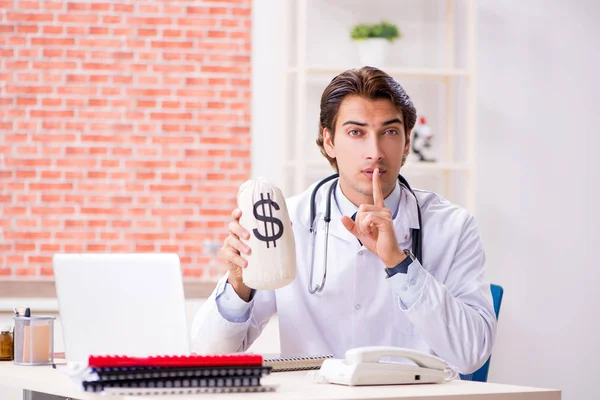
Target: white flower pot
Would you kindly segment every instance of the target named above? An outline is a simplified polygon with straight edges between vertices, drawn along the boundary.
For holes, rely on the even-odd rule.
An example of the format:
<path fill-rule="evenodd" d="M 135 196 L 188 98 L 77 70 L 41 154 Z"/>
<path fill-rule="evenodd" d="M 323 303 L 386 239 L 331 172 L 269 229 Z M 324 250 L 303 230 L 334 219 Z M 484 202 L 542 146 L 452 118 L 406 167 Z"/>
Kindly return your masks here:
<path fill-rule="evenodd" d="M 360 40 L 356 41 L 358 50 L 359 60 L 362 66 L 368 66 L 381 67 L 386 65 L 387 60 L 387 56 L 391 48 L 391 43 L 388 39 L 382 38 L 370 38 L 368 39 Z"/>

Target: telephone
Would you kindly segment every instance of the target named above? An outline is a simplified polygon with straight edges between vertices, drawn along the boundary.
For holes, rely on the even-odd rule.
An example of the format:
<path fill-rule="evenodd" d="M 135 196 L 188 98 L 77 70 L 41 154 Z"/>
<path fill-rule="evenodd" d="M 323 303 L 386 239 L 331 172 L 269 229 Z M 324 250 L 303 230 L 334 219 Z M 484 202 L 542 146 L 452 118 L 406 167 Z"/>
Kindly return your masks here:
<path fill-rule="evenodd" d="M 444 382 L 453 379 L 454 372 L 445 361 L 432 355 L 410 349 L 387 346 L 370 346 L 348 350 L 345 354 L 345 359 L 328 359 L 324 361 L 319 371 L 320 379 L 330 383 L 354 386 L 363 385 L 386 385 L 432 383 Z M 417 365 L 409 365 L 393 361 L 393 357 L 408 359 Z M 392 360 L 381 360 L 391 358 Z"/>

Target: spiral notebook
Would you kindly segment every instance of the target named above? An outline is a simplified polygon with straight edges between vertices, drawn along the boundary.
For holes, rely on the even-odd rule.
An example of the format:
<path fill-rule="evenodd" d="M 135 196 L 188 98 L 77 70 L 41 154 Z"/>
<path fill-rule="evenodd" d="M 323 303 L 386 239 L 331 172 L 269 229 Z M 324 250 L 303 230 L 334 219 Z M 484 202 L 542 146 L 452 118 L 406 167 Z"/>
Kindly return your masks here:
<path fill-rule="evenodd" d="M 298 371 L 305 370 L 314 370 L 319 369 L 325 360 L 333 357 L 332 353 L 327 355 L 308 356 L 268 358 L 264 358 L 263 362 L 263 366 L 272 367 L 272 372 Z"/>
<path fill-rule="evenodd" d="M 268 371 L 256 369 L 250 373 L 244 373 L 237 375 L 216 376 L 212 374 L 208 376 L 197 374 L 193 376 L 174 376 L 168 373 L 159 377 L 134 377 L 125 373 L 119 377 L 110 377 L 113 379 L 103 379 L 95 381 L 84 381 L 83 386 L 84 390 L 90 392 L 102 392 L 109 388 L 128 389 L 150 389 L 157 392 L 159 391 L 179 389 L 196 389 L 209 388 L 226 390 L 229 388 L 238 388 L 261 387 L 261 376 Z"/>

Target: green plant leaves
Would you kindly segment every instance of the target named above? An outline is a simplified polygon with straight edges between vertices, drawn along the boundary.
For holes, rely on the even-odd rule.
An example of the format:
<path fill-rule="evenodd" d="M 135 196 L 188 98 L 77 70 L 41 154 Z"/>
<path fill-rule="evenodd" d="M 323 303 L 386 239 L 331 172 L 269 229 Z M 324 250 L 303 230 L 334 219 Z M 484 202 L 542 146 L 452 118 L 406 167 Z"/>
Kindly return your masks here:
<path fill-rule="evenodd" d="M 383 20 L 380 24 L 359 24 L 353 27 L 351 34 L 351 38 L 354 40 L 364 40 L 370 38 L 384 38 L 390 41 L 401 38 L 402 36 L 398 29 L 396 25 L 390 23 Z"/>

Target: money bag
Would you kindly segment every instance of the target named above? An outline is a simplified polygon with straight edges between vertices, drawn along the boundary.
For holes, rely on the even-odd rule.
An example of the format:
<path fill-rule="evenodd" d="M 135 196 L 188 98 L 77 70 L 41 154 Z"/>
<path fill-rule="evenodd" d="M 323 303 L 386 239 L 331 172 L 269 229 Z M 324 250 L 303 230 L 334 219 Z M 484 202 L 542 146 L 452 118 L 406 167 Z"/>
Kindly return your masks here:
<path fill-rule="evenodd" d="M 237 198 L 238 206 L 242 213 L 239 224 L 250 233 L 250 240 L 240 239 L 251 248 L 251 255 L 242 255 L 248 262 L 247 267 L 242 269 L 243 282 L 250 288 L 261 290 L 273 290 L 286 286 L 296 278 L 296 263 L 295 240 L 285 200 L 281 190 L 264 178 L 259 178 L 255 180 L 248 180 L 240 186 Z"/>

